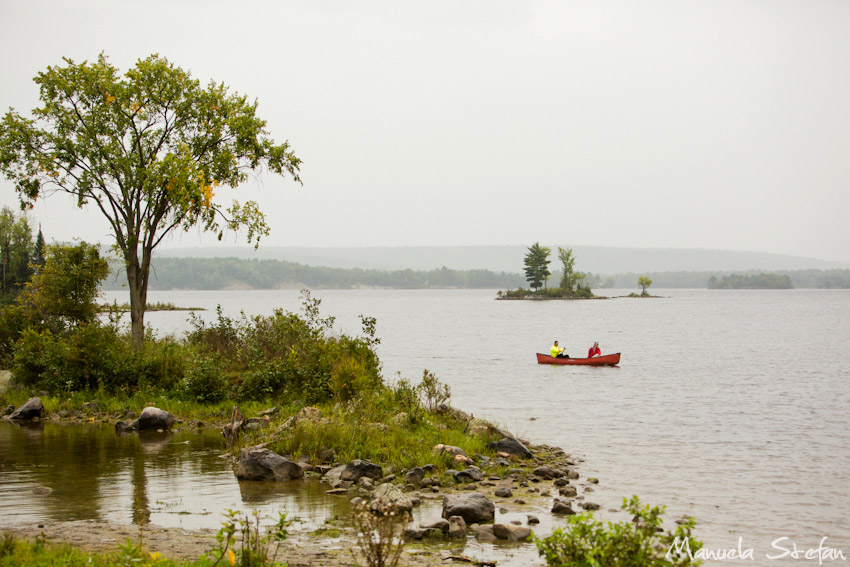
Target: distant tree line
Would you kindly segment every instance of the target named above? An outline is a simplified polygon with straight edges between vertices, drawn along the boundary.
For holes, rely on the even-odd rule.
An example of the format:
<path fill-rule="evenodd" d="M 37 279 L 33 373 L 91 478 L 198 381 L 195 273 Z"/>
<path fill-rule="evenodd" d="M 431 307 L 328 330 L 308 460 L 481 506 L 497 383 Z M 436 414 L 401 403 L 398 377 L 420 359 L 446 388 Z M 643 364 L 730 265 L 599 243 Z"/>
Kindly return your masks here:
<path fill-rule="evenodd" d="M 700 271 L 672 271 L 670 272 L 622 273 L 604 277 L 602 287 L 629 288 L 633 286 L 637 278 L 641 276 L 647 276 L 653 281 L 654 288 L 661 288 L 674 289 L 679 288 L 702 289 L 708 288 L 711 277 L 718 279 L 732 275 L 732 272 Z M 777 270 L 770 273 L 790 278 L 792 286 L 796 288 L 844 289 L 850 289 L 850 270 L 842 269 L 825 270 L 815 269 L 805 270 Z M 763 270 L 751 270 L 737 273 L 746 276 L 756 276 L 764 272 Z"/>
<path fill-rule="evenodd" d="M 445 267 L 432 270 L 400 270 L 392 271 L 319 267 L 277 260 L 263 260 L 228 258 L 156 258 L 152 263 L 152 275 L 149 285 L 151 289 L 278 289 L 282 288 L 345 289 L 368 287 L 403 289 L 436 288 L 469 288 L 490 289 L 520 285 L 523 280 L 521 274 L 497 273 L 487 270 L 456 270 Z M 112 272 L 103 285 L 103 289 L 120 290 L 126 280 L 121 263 L 116 262 L 112 266 Z"/>
<path fill-rule="evenodd" d="M 790 289 L 794 288 L 790 276 L 772 273 L 761 273 L 756 275 L 731 274 L 720 278 L 713 276 L 708 280 L 708 289 Z"/>

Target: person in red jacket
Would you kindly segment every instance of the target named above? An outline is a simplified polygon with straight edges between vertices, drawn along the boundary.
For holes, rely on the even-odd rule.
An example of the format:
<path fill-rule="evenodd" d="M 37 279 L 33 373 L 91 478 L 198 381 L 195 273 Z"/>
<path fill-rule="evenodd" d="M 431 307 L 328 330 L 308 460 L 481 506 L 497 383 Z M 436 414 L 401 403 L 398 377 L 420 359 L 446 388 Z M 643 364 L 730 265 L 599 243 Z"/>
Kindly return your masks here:
<path fill-rule="evenodd" d="M 598 342 L 594 342 L 594 344 L 589 350 L 588 354 L 588 358 L 591 358 L 595 356 L 601 356 L 601 351 L 599 347 L 599 343 Z"/>

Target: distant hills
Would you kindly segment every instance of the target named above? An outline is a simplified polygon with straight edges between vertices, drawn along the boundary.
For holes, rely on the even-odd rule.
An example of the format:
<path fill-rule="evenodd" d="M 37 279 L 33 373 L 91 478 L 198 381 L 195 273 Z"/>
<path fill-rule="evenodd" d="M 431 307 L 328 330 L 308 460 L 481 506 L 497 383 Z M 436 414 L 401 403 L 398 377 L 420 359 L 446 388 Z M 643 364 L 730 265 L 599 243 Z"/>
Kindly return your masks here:
<path fill-rule="evenodd" d="M 374 247 L 351 248 L 269 247 L 261 246 L 258 250 L 242 247 L 213 247 L 158 249 L 155 257 L 233 258 L 264 260 L 278 260 L 312 266 L 372 270 L 434 270 L 444 267 L 454 270 L 488 270 L 493 272 L 519 273 L 523 271 L 523 259 L 527 251 L 527 246 L 510 246 Z M 761 270 L 848 269 L 850 264 L 788 255 L 723 250 L 635 248 L 560 245 L 573 250 L 576 261 L 575 268 L 580 271 L 606 275 L 647 272 L 724 272 Z M 557 263 L 557 245 L 553 245 L 553 258 L 553 269 Z"/>

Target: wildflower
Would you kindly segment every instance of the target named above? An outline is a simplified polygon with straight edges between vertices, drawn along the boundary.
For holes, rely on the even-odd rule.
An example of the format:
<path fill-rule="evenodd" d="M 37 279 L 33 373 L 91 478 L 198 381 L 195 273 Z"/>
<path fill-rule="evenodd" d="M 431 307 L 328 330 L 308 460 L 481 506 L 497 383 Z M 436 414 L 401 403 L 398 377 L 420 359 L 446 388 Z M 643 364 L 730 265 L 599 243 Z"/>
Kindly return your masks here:
<path fill-rule="evenodd" d="M 228 549 L 226 553 L 226 554 L 231 566 L 234 566 L 236 562 L 236 557 L 234 553 L 231 549 Z"/>

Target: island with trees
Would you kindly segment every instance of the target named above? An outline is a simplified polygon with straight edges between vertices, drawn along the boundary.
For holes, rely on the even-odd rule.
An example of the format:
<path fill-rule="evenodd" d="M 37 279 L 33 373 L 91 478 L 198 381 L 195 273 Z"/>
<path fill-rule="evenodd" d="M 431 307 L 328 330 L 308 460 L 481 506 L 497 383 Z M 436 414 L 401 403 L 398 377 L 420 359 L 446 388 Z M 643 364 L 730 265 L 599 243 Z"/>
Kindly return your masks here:
<path fill-rule="evenodd" d="M 589 274 L 576 271 L 574 266 L 575 260 L 572 249 L 558 248 L 558 258 L 561 265 L 559 287 L 548 287 L 548 280 L 553 274 L 549 269 L 551 249 L 547 247 L 541 246 L 538 241 L 528 248 L 528 252 L 524 258 L 526 280 L 529 284 L 530 289 L 520 288 L 513 290 L 499 291 L 496 299 L 505 300 L 552 300 L 575 299 L 601 299 L 592 293 Z M 595 276 L 594 281 L 600 279 Z"/>

